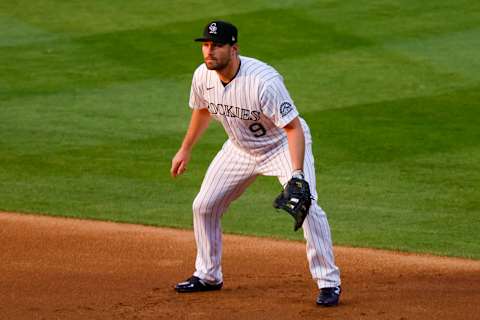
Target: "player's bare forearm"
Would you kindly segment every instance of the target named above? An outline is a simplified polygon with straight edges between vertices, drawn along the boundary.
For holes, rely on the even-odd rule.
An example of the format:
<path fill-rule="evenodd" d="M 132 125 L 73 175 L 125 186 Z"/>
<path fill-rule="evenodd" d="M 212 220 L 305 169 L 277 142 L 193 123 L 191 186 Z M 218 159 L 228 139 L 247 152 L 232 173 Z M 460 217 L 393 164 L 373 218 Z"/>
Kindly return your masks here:
<path fill-rule="evenodd" d="M 208 109 L 196 109 L 193 110 L 189 126 L 180 148 L 172 160 L 171 173 L 172 176 L 175 177 L 183 173 L 186 169 L 188 163 L 190 159 L 191 150 L 195 144 L 208 127 L 210 120 L 210 114 Z"/>
<path fill-rule="evenodd" d="M 305 153 L 305 139 L 303 129 L 300 121 L 298 117 L 297 117 L 284 127 L 284 128 L 287 135 L 289 150 L 292 163 L 292 167 L 293 171 L 298 170 L 303 170 L 304 159 Z"/>
<path fill-rule="evenodd" d="M 180 149 L 186 150 L 190 151 L 198 140 L 208 127 L 210 122 L 210 114 L 208 109 L 196 109 L 192 111 L 190 123 Z"/>

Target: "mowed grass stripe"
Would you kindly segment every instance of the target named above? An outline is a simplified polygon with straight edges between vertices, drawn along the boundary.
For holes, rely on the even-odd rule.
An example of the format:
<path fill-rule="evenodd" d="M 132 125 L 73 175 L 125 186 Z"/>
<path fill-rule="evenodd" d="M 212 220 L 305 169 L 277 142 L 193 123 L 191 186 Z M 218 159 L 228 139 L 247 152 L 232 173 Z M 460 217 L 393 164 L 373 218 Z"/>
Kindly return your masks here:
<path fill-rule="evenodd" d="M 200 21 L 204 24 L 215 17 L 224 17 L 234 15 L 244 15 L 261 10 L 304 7 L 315 1 L 306 1 L 280 0 L 275 2 L 268 0 L 245 0 L 240 2 L 232 0 L 227 0 L 216 3 L 214 12 L 212 12 L 211 4 L 206 1 L 186 0 L 171 2 L 164 1 L 153 3 L 148 0 L 139 0 L 134 2 L 107 0 L 101 2 L 92 0 L 77 1 L 40 0 L 33 3 L 28 0 L 21 0 L 13 2 L 5 2 L 0 5 L 1 13 L 15 18 L 36 27 L 53 33 L 64 34 L 74 37 L 129 30 L 161 27 L 163 29 L 174 30 L 177 23 L 188 23 L 194 21 Z"/>
<path fill-rule="evenodd" d="M 477 55 L 480 49 L 480 28 L 478 27 L 458 32 L 448 33 L 419 40 L 402 41 L 397 43 L 388 43 L 384 46 L 390 50 L 394 50 L 406 56 L 420 64 L 427 64 L 434 67 L 439 73 L 448 74 L 454 73 L 460 75 L 465 78 L 478 83 L 480 80 L 480 60 Z"/>
<path fill-rule="evenodd" d="M 10 147 L 9 151 L 31 154 L 46 153 L 105 144 L 114 144 L 119 141 L 123 143 L 131 140 L 146 139 L 160 135 L 168 135 L 173 136 L 184 131 L 188 123 L 189 111 L 187 106 L 190 78 L 181 80 L 153 80 L 127 83 L 118 83 L 107 88 L 93 90 L 79 90 L 42 96 L 24 96 L 2 103 L 2 129 L 6 131 L 4 143 Z"/>
<path fill-rule="evenodd" d="M 478 27 L 478 18 L 480 10 L 480 3 L 469 0 L 461 0 L 453 2 L 448 0 L 443 0 L 427 2 L 419 2 L 415 0 L 361 0 L 359 1 L 343 1 L 317 2 L 310 4 L 305 12 L 306 16 L 314 20 L 319 20 L 325 23 L 333 25 L 338 31 L 350 33 L 359 36 L 368 38 L 370 41 L 378 43 L 396 41 L 401 41 L 407 39 L 416 39 L 462 31 Z"/>
<path fill-rule="evenodd" d="M 478 25 L 478 15 L 480 4 L 470 0 L 451 1 L 445 0 L 423 3 L 413 0 L 363 1 L 329 1 L 325 2 L 311 1 L 286 1 L 250 0 L 240 2 L 229 0 L 217 4 L 213 15 L 207 2 L 197 1 L 185 1 L 153 3 L 147 0 L 141 0 L 134 3 L 113 1 L 77 1 L 61 2 L 54 0 L 41 0 L 33 4 L 28 0 L 1 3 L 2 13 L 46 31 L 74 36 L 117 31 L 156 27 L 174 28 L 176 23 L 200 20 L 206 21 L 215 17 L 231 17 L 239 14 L 247 17 L 256 11 L 283 9 L 291 10 L 293 14 L 300 11 L 305 18 L 332 25 L 338 30 L 366 37 L 374 41 L 390 40 L 394 38 L 420 37 L 427 34 L 440 34 L 467 29 Z M 264 31 L 269 32 L 270 28 L 282 23 L 273 19 L 265 12 L 262 25 L 268 24 Z M 296 33 L 303 28 L 299 23 L 291 32 Z M 239 21 L 248 19 L 239 17 Z"/>
<path fill-rule="evenodd" d="M 47 31 L 41 28 L 39 28 L 17 18 L 10 16 L 4 16 L 0 15 L 0 48 L 5 47 L 11 47 L 41 42 L 57 40 L 60 36 L 56 33 Z"/>

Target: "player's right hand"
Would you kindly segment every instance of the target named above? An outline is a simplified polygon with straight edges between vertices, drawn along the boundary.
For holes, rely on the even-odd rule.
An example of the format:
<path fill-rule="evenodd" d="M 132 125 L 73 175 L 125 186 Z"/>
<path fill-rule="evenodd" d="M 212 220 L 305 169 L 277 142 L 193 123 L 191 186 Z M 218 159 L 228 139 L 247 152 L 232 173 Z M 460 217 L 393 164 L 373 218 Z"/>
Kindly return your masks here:
<path fill-rule="evenodd" d="M 187 168 L 187 165 L 190 159 L 190 153 L 191 152 L 180 149 L 176 154 L 172 160 L 172 164 L 170 172 L 173 178 L 177 177 L 179 175 L 183 174 Z"/>

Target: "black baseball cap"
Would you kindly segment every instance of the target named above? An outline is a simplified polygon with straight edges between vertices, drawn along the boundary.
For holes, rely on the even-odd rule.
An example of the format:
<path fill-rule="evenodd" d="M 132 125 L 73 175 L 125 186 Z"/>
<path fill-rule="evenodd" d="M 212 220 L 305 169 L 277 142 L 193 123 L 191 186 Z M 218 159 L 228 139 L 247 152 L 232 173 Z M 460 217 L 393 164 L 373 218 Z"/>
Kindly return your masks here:
<path fill-rule="evenodd" d="M 238 38 L 237 34 L 238 34 L 237 28 L 232 24 L 228 22 L 220 20 L 216 20 L 211 22 L 206 25 L 203 31 L 203 37 L 194 39 L 197 41 L 202 42 L 211 41 L 217 43 L 225 44 L 229 44 L 231 45 L 237 42 Z"/>

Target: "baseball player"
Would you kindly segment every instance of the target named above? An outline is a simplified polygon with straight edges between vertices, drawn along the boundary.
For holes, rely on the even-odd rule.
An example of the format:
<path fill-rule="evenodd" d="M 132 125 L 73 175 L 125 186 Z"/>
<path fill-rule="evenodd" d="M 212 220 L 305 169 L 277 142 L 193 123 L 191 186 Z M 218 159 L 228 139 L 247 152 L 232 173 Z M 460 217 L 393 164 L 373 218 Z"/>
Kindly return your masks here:
<path fill-rule="evenodd" d="M 206 25 L 202 37 L 194 40 L 201 42 L 204 61 L 194 72 L 189 103 L 192 113 L 190 123 L 180 148 L 172 160 L 171 174 L 174 178 L 182 174 L 187 168 L 192 148 L 207 128 L 211 119 L 220 121 L 228 135 L 228 139 L 209 166 L 198 194 L 193 203 L 194 232 L 197 248 L 195 271 L 192 277 L 176 285 L 175 290 L 181 293 L 218 290 L 224 285 L 221 265 L 222 243 L 221 218 L 233 200 L 239 197 L 258 175 L 277 176 L 282 186 L 292 181 L 299 181 L 310 187 L 312 199 L 298 227 L 303 226 L 308 261 L 311 273 L 320 290 L 316 303 L 322 306 L 333 306 L 338 304 L 341 290 L 339 268 L 335 265 L 329 226 L 326 215 L 317 203 L 316 182 L 313 156 L 311 147 L 312 141 L 309 129 L 305 121 L 301 118 L 283 82 L 282 76 L 272 67 L 258 60 L 239 55 L 237 28 L 230 23 L 216 20 Z"/>

